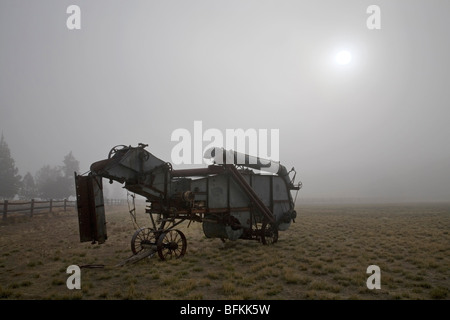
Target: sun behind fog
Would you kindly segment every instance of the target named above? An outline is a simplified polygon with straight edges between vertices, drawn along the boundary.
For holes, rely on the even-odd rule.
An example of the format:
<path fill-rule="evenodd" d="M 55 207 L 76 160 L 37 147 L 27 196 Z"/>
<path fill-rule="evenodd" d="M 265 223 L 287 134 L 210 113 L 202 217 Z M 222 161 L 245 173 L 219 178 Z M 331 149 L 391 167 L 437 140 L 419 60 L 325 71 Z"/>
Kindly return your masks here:
<path fill-rule="evenodd" d="M 352 56 L 350 52 L 346 50 L 341 50 L 343 51 L 340 51 L 336 54 L 335 59 L 336 63 L 340 65 L 346 65 L 350 63 L 352 59 Z"/>

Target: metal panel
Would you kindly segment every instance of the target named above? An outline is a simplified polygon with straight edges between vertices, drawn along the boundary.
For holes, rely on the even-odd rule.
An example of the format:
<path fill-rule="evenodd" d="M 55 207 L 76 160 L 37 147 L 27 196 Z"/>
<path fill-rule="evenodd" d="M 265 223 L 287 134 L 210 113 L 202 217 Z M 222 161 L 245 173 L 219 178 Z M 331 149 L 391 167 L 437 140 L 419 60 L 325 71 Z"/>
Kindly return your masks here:
<path fill-rule="evenodd" d="M 193 191 L 195 195 L 195 199 L 198 201 L 206 201 L 207 199 L 207 183 L 208 179 L 206 178 L 202 178 L 200 179 L 192 180 L 191 185 L 191 191 Z"/>
<path fill-rule="evenodd" d="M 170 186 L 171 195 L 176 194 L 189 190 L 191 190 L 191 179 L 185 178 L 181 178 L 183 179 L 172 180 L 172 182 Z"/>
<path fill-rule="evenodd" d="M 228 196 L 228 176 L 226 175 L 217 176 L 209 177 L 208 188 L 208 204 L 210 208 L 227 208 L 228 206 L 227 202 Z"/>
<path fill-rule="evenodd" d="M 274 176 L 273 179 L 273 200 L 288 200 L 289 198 L 289 191 L 288 191 L 284 180 L 278 176 Z"/>
<path fill-rule="evenodd" d="M 250 203 L 248 196 L 243 192 L 241 188 L 234 180 L 230 180 L 230 200 L 229 200 L 231 211 L 233 207 L 234 208 L 243 207 L 247 207 L 251 204 Z"/>
<path fill-rule="evenodd" d="M 259 197 L 266 206 L 270 206 L 271 202 L 270 191 L 270 180 L 271 176 L 267 175 L 256 175 L 252 176 L 252 187 L 257 196 Z"/>
<path fill-rule="evenodd" d="M 104 243 L 107 238 L 105 214 L 102 187 L 102 178 L 90 175 L 86 176 L 80 176 L 75 174 L 75 178 L 77 199 L 77 204 L 79 224 L 80 242 L 92 241 L 93 242 L 98 241 L 98 243 Z"/>

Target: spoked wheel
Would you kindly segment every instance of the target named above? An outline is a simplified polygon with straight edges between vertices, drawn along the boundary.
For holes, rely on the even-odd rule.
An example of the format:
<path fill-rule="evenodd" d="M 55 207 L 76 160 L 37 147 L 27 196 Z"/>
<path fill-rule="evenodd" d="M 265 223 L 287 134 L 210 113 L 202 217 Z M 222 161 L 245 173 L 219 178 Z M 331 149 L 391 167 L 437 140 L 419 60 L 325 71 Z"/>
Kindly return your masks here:
<path fill-rule="evenodd" d="M 131 249 L 133 253 L 133 254 L 137 254 L 144 250 L 152 250 L 157 244 L 157 236 L 158 234 L 153 229 L 149 228 L 139 228 L 133 235 L 131 241 Z"/>
<path fill-rule="evenodd" d="M 123 145 L 118 145 L 114 147 L 113 147 L 110 151 L 108 155 L 108 159 L 109 159 L 115 155 L 119 150 L 123 149 L 128 148 L 127 146 Z"/>
<path fill-rule="evenodd" d="M 276 225 L 272 224 L 273 223 L 264 222 L 262 226 L 261 233 L 261 242 L 265 245 L 270 245 L 276 243 L 278 239 L 278 229 Z"/>
<path fill-rule="evenodd" d="M 157 248 L 158 254 L 161 260 L 168 260 L 182 257 L 186 253 L 187 243 L 185 235 L 179 230 L 173 229 L 162 233 L 159 237 L 157 244 Z"/>

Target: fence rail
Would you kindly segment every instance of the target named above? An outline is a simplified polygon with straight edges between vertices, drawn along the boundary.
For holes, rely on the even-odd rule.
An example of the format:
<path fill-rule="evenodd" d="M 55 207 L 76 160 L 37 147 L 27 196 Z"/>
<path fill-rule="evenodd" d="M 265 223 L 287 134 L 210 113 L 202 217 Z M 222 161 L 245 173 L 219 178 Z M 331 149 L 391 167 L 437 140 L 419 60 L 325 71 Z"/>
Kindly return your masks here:
<path fill-rule="evenodd" d="M 58 200 L 52 199 L 44 201 L 32 199 L 28 201 L 10 201 L 6 200 L 0 201 L 0 211 L 3 221 L 7 219 L 8 214 L 13 213 L 20 213 L 27 214 L 31 217 L 35 214 L 41 213 L 52 212 L 54 208 L 63 208 L 64 212 L 69 208 L 76 207 L 76 201 L 71 201 L 66 199 L 62 200 Z M 112 206 L 127 205 L 127 200 L 125 199 L 104 199 L 104 204 L 108 206 Z"/>
<path fill-rule="evenodd" d="M 40 201 L 33 199 L 29 201 L 11 201 L 5 200 L 0 203 L 0 209 L 2 214 L 2 218 L 4 221 L 7 217 L 8 213 L 27 213 L 31 217 L 37 213 L 48 212 L 52 212 L 54 208 L 63 208 L 65 212 L 69 207 L 76 207 L 76 201 L 70 201 L 66 199 L 62 200 L 56 200 L 52 199 L 45 201 Z"/>
<path fill-rule="evenodd" d="M 128 200 L 126 199 L 104 199 L 104 205 L 115 206 L 126 205 L 128 204 Z"/>

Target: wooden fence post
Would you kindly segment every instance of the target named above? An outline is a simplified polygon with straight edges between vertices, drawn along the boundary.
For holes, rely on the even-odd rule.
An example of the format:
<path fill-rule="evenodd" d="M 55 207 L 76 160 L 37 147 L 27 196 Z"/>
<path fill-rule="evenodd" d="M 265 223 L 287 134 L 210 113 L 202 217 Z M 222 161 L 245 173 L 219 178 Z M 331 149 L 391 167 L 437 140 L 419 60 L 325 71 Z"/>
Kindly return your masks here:
<path fill-rule="evenodd" d="M 66 212 L 67 200 L 68 199 L 64 199 L 64 212 Z"/>
<path fill-rule="evenodd" d="M 33 217 L 34 209 L 34 205 L 35 205 L 34 201 L 36 200 L 32 199 L 31 198 L 30 213 L 30 217 Z"/>
<path fill-rule="evenodd" d="M 8 200 L 4 200 L 3 211 L 3 220 L 6 220 L 7 216 L 8 202 Z"/>
<path fill-rule="evenodd" d="M 53 199 L 50 199 L 49 207 L 49 211 L 51 214 L 52 211 Z"/>

